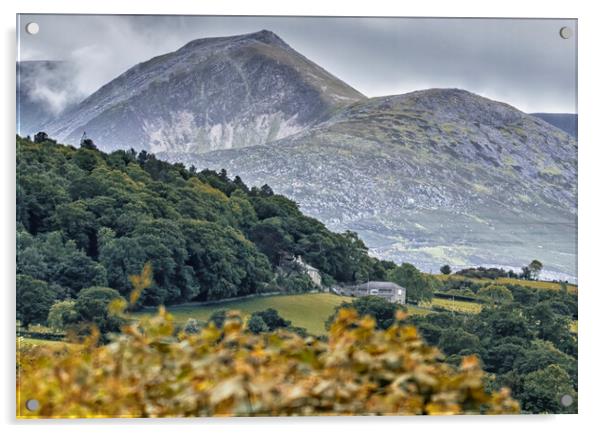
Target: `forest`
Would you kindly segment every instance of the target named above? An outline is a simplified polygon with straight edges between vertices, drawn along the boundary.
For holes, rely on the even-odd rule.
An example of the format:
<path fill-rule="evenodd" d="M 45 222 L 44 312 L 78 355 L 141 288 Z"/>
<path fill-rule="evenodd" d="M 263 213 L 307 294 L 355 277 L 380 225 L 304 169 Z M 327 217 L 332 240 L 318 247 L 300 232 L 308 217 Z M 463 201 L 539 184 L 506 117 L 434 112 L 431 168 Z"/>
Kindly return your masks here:
<path fill-rule="evenodd" d="M 231 180 L 225 171 L 217 172 L 163 162 L 150 153 L 120 150 L 107 154 L 99 151 L 90 140 L 79 148 L 61 145 L 40 132 L 33 139 L 17 137 L 17 271 L 19 286 L 18 315 L 23 324 L 45 322 L 50 307 L 55 300 L 75 299 L 84 288 L 99 287 L 114 289 L 122 296 L 128 296 L 132 289 L 128 276 L 139 272 L 147 261 L 153 265 L 153 283 L 138 300 L 138 305 L 168 305 L 194 301 L 213 300 L 277 290 L 296 292 L 314 288 L 304 272 L 290 272 L 291 259 L 298 256 L 319 270 L 324 284 L 362 282 L 368 277 L 381 280 L 397 265 L 370 257 L 364 243 L 353 232 L 333 233 L 317 220 L 303 215 L 294 201 L 274 193 L 269 186 L 248 188 L 238 176 Z M 36 307 L 28 306 L 27 297 L 38 299 Z"/>

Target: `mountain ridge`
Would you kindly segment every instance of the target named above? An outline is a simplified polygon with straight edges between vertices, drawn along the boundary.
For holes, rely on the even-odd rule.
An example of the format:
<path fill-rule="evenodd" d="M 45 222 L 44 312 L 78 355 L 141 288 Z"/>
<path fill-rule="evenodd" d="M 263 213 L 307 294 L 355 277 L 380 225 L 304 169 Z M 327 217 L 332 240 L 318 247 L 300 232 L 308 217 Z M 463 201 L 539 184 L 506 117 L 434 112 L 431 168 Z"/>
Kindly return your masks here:
<path fill-rule="evenodd" d="M 304 212 L 326 223 L 332 231 L 356 230 L 376 255 L 389 260 L 415 262 L 427 271 L 448 263 L 455 266 L 492 265 L 518 267 L 538 256 L 546 265 L 546 269 L 558 275 L 576 276 L 576 140 L 546 121 L 510 106 L 460 89 L 430 89 L 369 99 L 293 49 L 272 32 L 262 31 L 243 35 L 193 40 L 177 50 L 138 64 L 94 93 L 47 130 L 51 136 L 74 143 L 85 129 L 101 149 L 130 148 L 145 149 L 171 161 L 235 173 L 252 185 L 267 184 L 298 202 Z"/>
<path fill-rule="evenodd" d="M 191 41 L 176 51 L 152 58 L 133 67 L 95 92 L 59 119 L 46 125 L 47 132 L 63 141 L 75 143 L 84 131 L 95 137 L 101 148 L 127 146 L 154 151 L 173 149 L 197 152 L 259 144 L 288 136 L 324 119 L 335 109 L 349 102 L 364 99 L 363 95 L 294 50 L 272 32 L 261 31 L 244 35 Z"/>
<path fill-rule="evenodd" d="M 304 212 L 323 221 L 331 230 L 356 230 L 379 258 L 417 263 L 425 270 L 436 269 L 446 262 L 459 266 L 484 264 L 517 267 L 534 257 L 542 257 L 552 275 L 575 276 L 576 142 L 564 132 L 507 104 L 498 102 L 458 89 L 431 89 L 407 94 L 367 99 L 342 108 L 331 118 L 311 128 L 273 143 L 236 150 L 225 150 L 199 155 L 162 153 L 158 156 L 204 168 L 224 168 L 239 175 L 251 185 L 269 184 L 277 191 L 298 201 Z"/>

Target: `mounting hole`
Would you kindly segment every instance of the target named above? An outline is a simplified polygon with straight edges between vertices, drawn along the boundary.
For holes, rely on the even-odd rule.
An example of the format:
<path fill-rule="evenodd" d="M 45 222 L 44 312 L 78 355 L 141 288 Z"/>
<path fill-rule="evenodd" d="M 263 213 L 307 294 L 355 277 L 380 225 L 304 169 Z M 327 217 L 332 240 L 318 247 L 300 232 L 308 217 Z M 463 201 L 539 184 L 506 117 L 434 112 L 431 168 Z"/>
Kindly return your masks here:
<path fill-rule="evenodd" d="M 27 33 L 31 35 L 35 35 L 39 32 L 40 28 L 38 23 L 34 22 L 29 22 L 31 23 L 26 24 L 25 29 Z"/>
<path fill-rule="evenodd" d="M 564 407 L 568 407 L 572 405 L 573 403 L 573 397 L 570 395 L 566 394 L 562 396 L 560 401 L 561 403 Z"/>
<path fill-rule="evenodd" d="M 564 39 L 568 39 L 572 37 L 573 32 L 571 28 L 569 27 L 562 27 L 559 32 L 560 36 Z"/>
<path fill-rule="evenodd" d="M 30 399 L 26 401 L 25 405 L 27 409 L 28 410 L 33 412 L 34 411 L 38 410 L 40 406 L 39 401 L 35 399 Z"/>

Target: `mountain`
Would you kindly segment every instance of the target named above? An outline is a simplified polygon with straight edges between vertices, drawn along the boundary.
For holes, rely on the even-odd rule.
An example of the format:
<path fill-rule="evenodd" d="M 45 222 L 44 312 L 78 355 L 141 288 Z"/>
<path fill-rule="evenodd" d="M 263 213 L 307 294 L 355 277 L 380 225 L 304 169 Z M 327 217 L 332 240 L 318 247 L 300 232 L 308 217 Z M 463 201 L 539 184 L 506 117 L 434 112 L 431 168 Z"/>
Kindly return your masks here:
<path fill-rule="evenodd" d="M 264 30 L 254 33 L 229 37 L 206 38 L 192 41 L 178 50 L 136 65 L 98 90 L 76 106 L 45 126 L 46 132 L 63 142 L 78 143 L 84 131 L 103 149 L 129 148 L 197 153 L 262 144 L 292 135 L 328 118 L 336 109 L 353 102 L 365 99 L 363 95 L 298 53 L 272 32 Z"/>
<path fill-rule="evenodd" d="M 460 266 L 472 265 L 521 266 L 536 258 L 543 262 L 549 276 L 576 277 L 576 169 L 577 143 L 571 136 L 538 118 L 521 112 L 511 106 L 456 89 L 432 89 L 405 94 L 358 101 L 340 110 L 329 119 L 312 128 L 266 145 L 196 155 L 187 153 L 165 153 L 161 156 L 200 167 L 224 168 L 243 177 L 250 185 L 268 183 L 276 191 L 297 200 L 303 211 L 325 222 L 331 230 L 356 230 L 374 253 L 381 258 L 414 263 L 426 270 L 436 270 L 445 263 Z"/>
<path fill-rule="evenodd" d="M 74 83 L 73 78 L 75 74 L 74 65 L 68 62 L 60 61 L 22 61 L 17 63 L 17 91 L 16 95 L 17 111 L 17 133 L 23 136 L 34 134 L 42 129 L 43 125 L 57 117 L 64 111 L 82 100 L 83 96 Z"/>
<path fill-rule="evenodd" d="M 332 231 L 356 230 L 375 254 L 382 258 L 415 263 L 425 270 L 435 270 L 446 263 L 456 266 L 490 265 L 520 267 L 536 258 L 542 260 L 548 277 L 576 277 L 576 140 L 552 124 L 558 116 L 533 117 L 510 106 L 457 89 L 436 89 L 369 99 L 295 51 L 274 33 L 265 30 L 251 34 L 194 40 L 178 50 L 136 65 L 45 126 L 46 132 L 61 141 L 77 144 L 84 130 L 102 150 L 126 148 L 146 149 L 170 160 L 213 169 L 225 168 L 253 185 L 269 184 L 275 191 L 297 200 L 304 212 L 323 221 Z"/>
<path fill-rule="evenodd" d="M 566 132 L 575 138 L 577 138 L 578 130 L 578 115 L 569 113 L 532 113 L 533 116 L 537 117 L 558 128 Z"/>

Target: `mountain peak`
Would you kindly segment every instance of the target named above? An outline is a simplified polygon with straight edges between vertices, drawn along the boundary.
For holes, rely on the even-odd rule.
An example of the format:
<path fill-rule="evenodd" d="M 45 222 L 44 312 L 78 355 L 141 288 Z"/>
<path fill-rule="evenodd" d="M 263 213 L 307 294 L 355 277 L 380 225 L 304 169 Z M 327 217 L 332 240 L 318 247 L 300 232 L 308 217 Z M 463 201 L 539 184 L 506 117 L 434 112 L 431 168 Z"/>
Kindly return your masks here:
<path fill-rule="evenodd" d="M 523 118 L 526 114 L 511 105 L 501 102 L 492 100 L 466 90 L 457 88 L 432 88 L 394 96 L 377 98 L 385 103 L 392 103 L 396 105 L 401 105 L 435 113 L 442 118 L 460 118 L 466 121 L 482 123 L 497 126 Z"/>
<path fill-rule="evenodd" d="M 291 48 L 280 37 L 273 32 L 265 29 L 259 31 L 245 34 L 234 35 L 230 36 L 201 38 L 193 40 L 184 45 L 180 50 L 182 51 L 216 45 L 227 44 L 255 42 L 259 42 L 270 45 L 279 46 L 285 48 Z"/>
<path fill-rule="evenodd" d="M 251 33 L 233 36 L 198 39 L 190 42 L 174 52 L 163 54 L 133 67 L 91 95 L 73 110 L 54 120 L 45 129 L 58 139 L 75 144 L 84 131 L 94 136 L 95 142 L 104 149 L 126 146 L 155 151 L 180 150 L 199 153 L 226 148 L 239 148 L 274 141 L 296 133 L 324 120 L 335 110 L 366 97 L 289 46 L 278 36 L 267 29 Z"/>
<path fill-rule="evenodd" d="M 269 30 L 264 29 L 257 32 L 247 34 L 242 36 L 247 38 L 252 39 L 269 44 L 274 44 L 283 45 L 281 44 L 287 45 L 278 35 L 273 32 Z"/>

